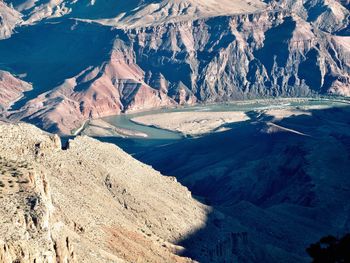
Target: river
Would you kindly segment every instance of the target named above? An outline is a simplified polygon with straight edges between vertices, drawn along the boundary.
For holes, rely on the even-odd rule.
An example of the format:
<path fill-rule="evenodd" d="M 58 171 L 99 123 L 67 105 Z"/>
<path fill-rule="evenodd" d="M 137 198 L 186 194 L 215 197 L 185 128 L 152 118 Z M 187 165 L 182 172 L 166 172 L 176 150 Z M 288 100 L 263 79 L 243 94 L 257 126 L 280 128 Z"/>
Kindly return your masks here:
<path fill-rule="evenodd" d="M 112 143 L 117 145 L 129 153 L 133 154 L 148 150 L 150 148 L 173 143 L 179 140 L 183 140 L 187 139 L 180 133 L 162 129 L 155 127 L 138 124 L 132 121 L 133 118 L 152 114 L 176 112 L 194 112 L 203 111 L 218 112 L 241 111 L 247 112 L 261 110 L 284 108 L 299 108 L 306 109 L 314 107 L 335 107 L 349 105 L 347 101 L 327 99 L 276 99 L 274 100 L 258 100 L 219 104 L 211 104 L 191 106 L 187 106 L 175 108 L 162 109 L 130 114 L 124 114 L 103 118 L 103 120 L 117 127 L 143 133 L 147 134 L 148 137 L 144 138 L 136 137 L 123 138 L 119 137 L 98 137 L 96 138 L 102 141 Z"/>

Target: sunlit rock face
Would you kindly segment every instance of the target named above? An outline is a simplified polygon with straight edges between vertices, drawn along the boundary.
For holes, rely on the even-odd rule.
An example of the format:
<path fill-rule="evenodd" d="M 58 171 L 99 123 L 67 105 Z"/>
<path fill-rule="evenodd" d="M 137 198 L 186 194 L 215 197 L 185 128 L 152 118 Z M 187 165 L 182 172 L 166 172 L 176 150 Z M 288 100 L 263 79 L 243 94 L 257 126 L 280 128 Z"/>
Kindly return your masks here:
<path fill-rule="evenodd" d="M 87 137 L 80 137 L 70 141 L 68 149 L 62 150 L 61 139 L 56 135 L 50 135 L 31 125 L 25 124 L 0 124 L 0 206 L 0 262 L 5 263 L 21 262 L 26 263 L 38 262 L 42 263 L 91 262 L 135 262 L 140 261 L 185 263 L 194 261 L 180 255 L 185 248 L 179 245 L 180 241 L 206 225 L 213 226 L 213 222 L 207 221 L 207 215 L 211 212 L 210 208 L 193 199 L 190 192 L 173 178 L 163 176 L 152 168 L 137 161 L 114 145 L 102 143 Z"/>
<path fill-rule="evenodd" d="M 8 6 L 5 2 L 1 1 L 0 2 L 0 40 L 3 39 L 10 37 L 13 32 L 14 28 L 20 23 L 22 22 L 21 15 L 18 11 L 14 10 L 12 7 Z"/>
<path fill-rule="evenodd" d="M 349 38 L 330 35 L 320 30 L 316 31 L 313 26 L 294 14 L 286 11 L 273 12 L 267 11 L 258 14 L 227 16 L 204 19 L 157 26 L 150 28 L 140 28 L 128 31 L 129 38 L 133 39 L 138 63 L 143 68 L 152 71 L 160 71 L 167 81 L 175 86 L 183 84 L 201 101 L 217 101 L 269 96 L 302 96 L 314 93 L 324 93 L 337 90 L 332 88 L 337 80 L 345 86 L 349 85 L 349 48 L 345 43 Z M 338 65 L 331 53 L 341 58 Z"/>
<path fill-rule="evenodd" d="M 0 69 L 0 91 L 1 89 L 0 98 L 0 112 L 1 112 L 9 108 L 13 102 L 14 102 L 22 97 L 24 92 L 32 89 L 32 86 L 28 83 L 19 79 L 12 75 L 8 72 L 2 71 Z"/>
<path fill-rule="evenodd" d="M 289 97 L 322 94 L 350 95 L 349 3 L 345 1 L 310 0 L 306 1 L 243 1 L 235 2 L 223 0 L 199 1 L 181 1 L 177 0 L 116 2 L 97 1 L 8 1 L 4 18 L 7 39 L 0 41 L 0 69 L 22 76 L 23 80 L 33 84 L 33 91 L 26 93 L 26 98 L 15 104 L 13 108 L 16 112 L 9 114 L 12 120 L 24 119 L 40 125 L 44 129 L 67 134 L 87 119 L 140 110 L 201 102 L 218 102 L 242 99 L 282 96 Z M 11 35 L 14 27 L 17 33 Z"/>

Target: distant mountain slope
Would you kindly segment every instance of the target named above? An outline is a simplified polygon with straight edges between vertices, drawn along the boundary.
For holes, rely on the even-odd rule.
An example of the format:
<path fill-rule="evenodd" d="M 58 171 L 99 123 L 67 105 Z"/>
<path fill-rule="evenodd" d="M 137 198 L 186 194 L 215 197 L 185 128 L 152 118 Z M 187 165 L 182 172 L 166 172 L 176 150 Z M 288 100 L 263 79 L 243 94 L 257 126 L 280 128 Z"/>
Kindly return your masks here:
<path fill-rule="evenodd" d="M 14 111 L 8 113 L 8 118 L 15 120 L 22 119 L 35 123 L 48 130 L 67 134 L 88 118 L 95 118 L 127 111 L 144 110 L 149 108 L 182 104 L 280 96 L 289 97 L 322 94 L 350 95 L 350 46 L 348 2 L 335 0 L 281 1 L 224 1 L 178 0 L 116 2 L 98 0 L 94 1 L 6 1 L 22 14 L 24 22 L 15 28 L 16 32 L 11 38 L 0 41 L 0 69 L 22 76 L 23 80 L 33 84 L 33 90 L 26 94 L 26 98 L 14 105 Z"/>
<path fill-rule="evenodd" d="M 12 4 L 16 9 L 24 14 L 26 18 L 26 23 L 32 23 L 43 19 L 64 16 L 97 21 L 104 24 L 108 24 L 127 28 L 134 27 L 186 20 L 192 20 L 205 17 L 241 13 L 250 13 L 264 9 L 265 5 L 262 1 L 258 0 L 247 1 L 245 0 L 232 1 L 228 0 L 156 0 L 136 0 L 128 1 L 92 0 L 70 1 L 61 0 L 57 1 L 5 1 Z"/>
<path fill-rule="evenodd" d="M 196 20 L 201 18 L 244 13 L 255 13 L 253 12 L 264 10 L 265 6 L 263 2 L 259 0 L 250 1 L 240 0 L 236 1 L 224 0 L 165 0 L 161 1 L 148 1 L 153 3 L 141 5 L 130 12 L 124 13 L 116 19 L 99 19 L 98 22 L 108 25 L 112 25 L 124 28 L 130 28 L 150 26 L 167 23 L 174 23 L 182 21 Z"/>
<path fill-rule="evenodd" d="M 317 24 L 320 28 L 329 32 L 333 32 L 342 28 L 348 24 L 347 17 L 349 14 L 349 4 L 348 0 L 311 0 L 301 1 L 283 0 L 279 1 L 275 0 L 254 0 L 250 1 L 244 0 L 233 1 L 227 0 L 136 0 L 129 1 L 93 0 L 72 1 L 62 0 L 54 1 L 10 0 L 4 2 L 10 4 L 25 16 L 25 24 L 37 22 L 43 19 L 66 16 L 68 17 L 92 20 L 106 24 L 118 26 L 125 28 L 136 27 L 188 20 L 195 20 L 201 18 L 244 13 L 250 13 L 259 12 L 268 9 L 286 9 L 291 10 L 311 22 Z"/>

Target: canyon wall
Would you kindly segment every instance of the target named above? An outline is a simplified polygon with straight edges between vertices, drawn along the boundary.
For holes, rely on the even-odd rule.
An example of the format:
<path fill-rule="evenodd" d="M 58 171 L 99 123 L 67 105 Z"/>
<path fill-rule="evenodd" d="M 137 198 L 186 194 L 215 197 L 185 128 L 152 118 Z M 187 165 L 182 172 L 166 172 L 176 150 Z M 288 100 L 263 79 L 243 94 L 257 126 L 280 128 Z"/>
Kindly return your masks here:
<path fill-rule="evenodd" d="M 116 114 L 170 106 L 208 102 L 219 102 L 257 98 L 311 96 L 320 94 L 350 96 L 350 46 L 348 2 L 316 0 L 303 1 L 269 1 L 253 4 L 249 7 L 242 4 L 242 9 L 229 5 L 226 14 L 220 3 L 216 13 L 210 10 L 204 1 L 186 1 L 168 0 L 157 4 L 161 9 L 154 11 L 152 3 L 142 3 L 132 12 L 124 12 L 129 7 L 120 8 L 121 13 L 113 18 L 102 12 L 103 1 L 90 4 L 69 4 L 63 1 L 54 8 L 44 5 L 25 9 L 14 6 L 24 14 L 25 26 L 18 27 L 18 32 L 9 39 L 0 41 L 0 67 L 14 74 L 23 74 L 22 80 L 32 83 L 33 88 L 20 103 L 15 104 L 12 111 L 6 116 L 13 120 L 24 120 L 34 123 L 47 130 L 67 134 L 81 125 L 84 120 Z M 35 23 L 30 22 L 34 14 L 39 14 Z M 163 10 L 167 21 L 159 15 L 159 10 Z M 176 19 L 171 14 L 178 14 L 180 18 Z M 59 8 L 62 12 L 50 12 Z M 47 14 L 41 10 L 51 10 Z M 194 12 L 192 18 L 188 12 Z"/>

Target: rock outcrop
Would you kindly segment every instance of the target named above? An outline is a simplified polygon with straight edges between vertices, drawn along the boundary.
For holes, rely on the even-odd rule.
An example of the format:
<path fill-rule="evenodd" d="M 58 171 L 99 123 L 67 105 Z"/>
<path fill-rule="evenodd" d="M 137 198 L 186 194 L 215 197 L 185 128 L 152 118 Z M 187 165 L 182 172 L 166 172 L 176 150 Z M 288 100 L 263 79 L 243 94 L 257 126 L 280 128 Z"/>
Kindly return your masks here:
<path fill-rule="evenodd" d="M 138 162 L 115 146 L 101 143 L 87 137 L 79 137 L 69 142 L 69 146 L 62 147 L 59 137 L 45 133 L 32 126 L 24 124 L 15 125 L 3 124 L 0 128 L 0 203 L 2 208 L 0 214 L 0 261 L 5 263 L 20 262 L 182 262 L 191 262 L 189 258 L 178 256 L 184 248 L 177 245 L 178 241 L 202 227 L 211 209 L 192 199 L 190 192 L 172 178 L 164 177 L 150 167 Z"/>
<path fill-rule="evenodd" d="M 1 89 L 0 98 L 0 112 L 4 111 L 10 108 L 11 104 L 20 99 L 23 95 L 23 93 L 32 89 L 32 87 L 30 84 L 15 77 L 8 72 L 0 70 L 0 91 Z"/>
<path fill-rule="evenodd" d="M 6 4 L 5 2 L 1 1 L 0 2 L 0 40 L 5 39 L 11 36 L 15 27 L 22 23 L 22 17 L 21 13 L 20 13 L 11 7 Z"/>
<path fill-rule="evenodd" d="M 275 247 L 271 249 L 248 233 L 249 229 L 239 223 L 236 219 L 199 202 L 194 199 L 188 189 L 179 184 L 175 178 L 164 176 L 150 167 L 137 161 L 114 145 L 102 143 L 88 137 L 78 137 L 63 144 L 57 135 L 51 135 L 28 124 L 0 124 L 0 131 L 0 228 L 0 261 L 4 263 L 20 262 L 25 263 L 40 262 L 44 263 L 91 262 L 155 262 L 205 262 L 209 259 L 213 262 L 220 262 L 236 260 L 244 262 L 261 262 L 268 258 L 270 262 L 303 262 L 305 258 Z"/>

